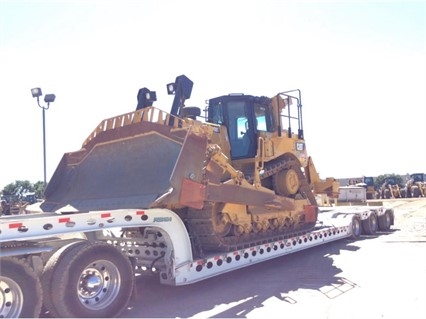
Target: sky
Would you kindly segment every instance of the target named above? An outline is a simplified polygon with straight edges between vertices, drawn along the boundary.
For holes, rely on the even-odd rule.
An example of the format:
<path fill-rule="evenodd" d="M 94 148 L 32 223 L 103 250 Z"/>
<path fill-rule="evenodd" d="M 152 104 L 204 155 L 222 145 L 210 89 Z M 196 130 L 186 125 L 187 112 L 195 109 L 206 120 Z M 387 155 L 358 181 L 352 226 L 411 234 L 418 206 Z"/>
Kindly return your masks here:
<path fill-rule="evenodd" d="M 157 107 L 169 111 L 174 97 L 167 95 L 166 85 L 183 73 L 194 82 L 192 94 L 186 105 L 204 108 L 206 99 L 231 93 L 273 96 L 282 91 L 300 89 L 302 93 L 304 129 L 307 149 L 321 177 L 340 178 L 389 174 L 426 173 L 426 1 L 302 1 L 266 0 L 202 1 L 198 0 L 82 1 L 42 1 L 0 0 L 0 116 L 1 156 L 0 189 L 16 180 L 43 181 L 43 112 L 31 94 L 31 88 L 40 87 L 44 94 L 55 94 L 56 99 L 45 112 L 47 181 L 51 178 L 64 153 L 79 150 L 83 142 L 102 120 L 135 110 L 138 90 L 144 86 L 157 92 Z M 45 106 L 42 96 L 40 105 Z"/>

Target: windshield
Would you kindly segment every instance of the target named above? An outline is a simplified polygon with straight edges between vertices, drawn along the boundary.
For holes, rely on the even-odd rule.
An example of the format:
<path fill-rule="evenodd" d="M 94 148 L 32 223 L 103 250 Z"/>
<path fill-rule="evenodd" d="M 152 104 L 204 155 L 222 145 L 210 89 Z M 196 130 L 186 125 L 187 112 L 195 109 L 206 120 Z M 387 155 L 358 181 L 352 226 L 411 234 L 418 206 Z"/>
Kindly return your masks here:
<path fill-rule="evenodd" d="M 231 158 L 233 159 L 253 157 L 256 151 L 256 130 L 252 114 L 253 114 L 253 109 L 252 102 L 245 96 L 226 96 L 210 100 L 208 111 L 208 120 L 213 123 L 226 126 L 227 128 L 231 149 Z"/>
<path fill-rule="evenodd" d="M 270 99 L 256 97 L 248 95 L 228 95 L 209 100 L 208 113 L 208 121 L 216 124 L 223 125 L 227 127 L 229 139 L 231 147 L 231 159 L 247 158 L 251 158 L 255 156 L 257 148 L 257 139 L 260 132 L 274 132 L 274 123 L 272 114 L 269 107 Z"/>

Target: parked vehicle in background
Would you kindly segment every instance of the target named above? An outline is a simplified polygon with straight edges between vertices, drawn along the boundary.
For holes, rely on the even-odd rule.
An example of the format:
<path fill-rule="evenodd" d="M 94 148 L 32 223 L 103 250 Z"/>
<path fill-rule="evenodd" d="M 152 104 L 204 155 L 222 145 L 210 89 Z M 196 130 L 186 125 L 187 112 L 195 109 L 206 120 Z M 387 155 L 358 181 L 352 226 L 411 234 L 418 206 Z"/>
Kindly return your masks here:
<path fill-rule="evenodd" d="M 381 188 L 381 198 L 383 199 L 387 199 L 394 198 L 392 199 L 398 198 L 402 198 L 400 190 L 400 185 L 397 183 L 396 178 L 392 177 L 387 177 Z"/>
<path fill-rule="evenodd" d="M 0 216 L 4 216 L 11 215 L 10 209 L 10 205 L 6 200 L 2 199 L 1 201 L 1 205 Z"/>
<path fill-rule="evenodd" d="M 366 199 L 376 199 L 379 197 L 376 189 L 374 177 L 368 176 L 370 177 L 363 176 L 362 181 L 362 183 L 359 183 L 355 185 L 357 186 L 361 186 L 366 188 Z"/>
<path fill-rule="evenodd" d="M 360 186 L 352 185 L 354 186 L 342 186 L 339 188 L 339 192 L 338 203 L 365 203 L 367 199 L 366 187 Z"/>
<path fill-rule="evenodd" d="M 426 197 L 426 181 L 425 174 L 421 173 L 410 174 L 410 179 L 407 183 L 406 188 L 407 186 L 407 197 L 413 197 L 411 198 L 422 197 Z"/>

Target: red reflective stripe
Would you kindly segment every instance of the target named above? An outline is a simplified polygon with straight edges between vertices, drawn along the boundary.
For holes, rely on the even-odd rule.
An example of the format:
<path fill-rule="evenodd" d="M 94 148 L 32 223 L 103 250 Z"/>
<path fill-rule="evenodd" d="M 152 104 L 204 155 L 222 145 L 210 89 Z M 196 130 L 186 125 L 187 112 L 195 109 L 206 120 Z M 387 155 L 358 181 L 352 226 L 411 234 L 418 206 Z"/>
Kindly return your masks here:
<path fill-rule="evenodd" d="M 111 213 L 102 213 L 101 216 L 101 218 L 106 218 L 111 217 Z"/>
<path fill-rule="evenodd" d="M 136 211 L 136 214 L 139 215 L 143 215 L 146 213 L 143 211 Z"/>
<path fill-rule="evenodd" d="M 11 229 L 16 228 L 18 228 L 24 225 L 21 223 L 11 223 L 13 224 L 9 224 L 9 228 Z"/>
<path fill-rule="evenodd" d="M 59 218 L 59 223 L 66 223 L 70 221 L 70 218 L 68 217 L 66 218 Z"/>

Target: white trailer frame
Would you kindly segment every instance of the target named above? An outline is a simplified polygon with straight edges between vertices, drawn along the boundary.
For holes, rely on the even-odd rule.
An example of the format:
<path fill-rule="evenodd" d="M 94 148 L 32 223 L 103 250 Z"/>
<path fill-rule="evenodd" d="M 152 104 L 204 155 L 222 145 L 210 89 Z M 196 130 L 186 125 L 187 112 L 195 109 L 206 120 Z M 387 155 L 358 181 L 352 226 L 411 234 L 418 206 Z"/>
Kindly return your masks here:
<path fill-rule="evenodd" d="M 367 215 L 377 214 L 387 210 L 370 207 L 353 207 L 336 207 L 325 209 L 319 216 L 317 224 L 314 230 L 304 234 L 270 241 L 254 246 L 229 252 L 209 253 L 194 259 L 190 237 L 183 222 L 177 214 L 167 209 L 130 209 L 70 214 L 66 215 L 41 213 L 11 216 L 0 218 L 0 264 L 3 258 L 15 258 L 22 259 L 33 268 L 35 273 L 41 275 L 49 257 L 60 248 L 71 241 L 78 239 L 87 239 L 84 234 L 96 234 L 95 240 L 105 242 L 117 247 L 123 254 L 133 260 L 134 273 L 158 272 L 161 284 L 177 286 L 189 284 L 261 262 L 348 237 L 358 238 L 361 233 L 361 219 L 365 219 Z M 138 229 L 144 228 L 144 238 L 127 238 L 115 235 L 116 231 Z M 0 314 L 7 314 L 4 302 L 0 299 Z M 3 277 L 0 271 L 0 282 Z M 0 283 L 0 294 L 3 287 Z"/>

